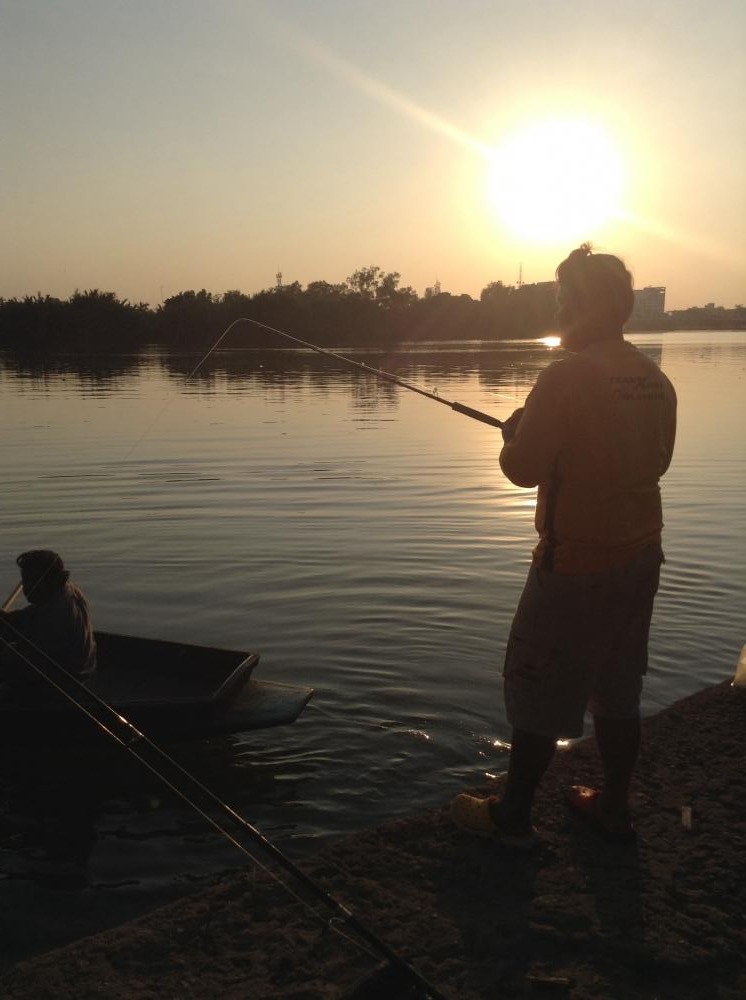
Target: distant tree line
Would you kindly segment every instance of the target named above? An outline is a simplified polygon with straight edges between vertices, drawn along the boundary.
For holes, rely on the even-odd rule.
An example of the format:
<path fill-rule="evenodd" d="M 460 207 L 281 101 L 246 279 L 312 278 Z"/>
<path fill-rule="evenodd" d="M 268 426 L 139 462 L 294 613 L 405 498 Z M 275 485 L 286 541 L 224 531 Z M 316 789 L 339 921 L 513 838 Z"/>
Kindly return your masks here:
<path fill-rule="evenodd" d="M 340 284 L 315 281 L 303 288 L 299 282 L 285 284 L 278 273 L 276 286 L 251 295 L 233 289 L 217 295 L 204 289 L 184 291 L 166 299 L 155 309 L 144 303 L 131 303 L 112 292 L 95 290 L 77 291 L 67 300 L 40 295 L 0 300 L 0 347 L 23 352 L 80 350 L 98 352 L 139 350 L 148 345 L 160 345 L 170 349 L 199 350 L 210 346 L 235 318 L 247 317 L 326 347 L 352 345 L 389 348 L 398 341 L 493 340 L 532 338 L 552 330 L 555 307 L 553 282 L 508 286 L 497 280 L 486 285 L 478 299 L 441 290 L 438 282 L 421 297 L 409 286 L 401 287 L 400 274 L 369 265 L 356 271 Z M 662 318 L 662 329 L 701 328 L 746 329 L 746 311 L 742 305 L 732 310 L 709 306 L 669 313 Z M 277 338 L 255 327 L 248 340 L 245 328 L 224 342 L 224 346 L 277 346 Z"/>
<path fill-rule="evenodd" d="M 746 306 L 740 304 L 730 309 L 710 303 L 702 307 L 694 307 L 665 314 L 668 321 L 667 329 L 687 330 L 746 330 Z"/>
<path fill-rule="evenodd" d="M 208 346 L 237 318 L 248 317 L 314 343 L 327 346 L 358 345 L 387 347 L 400 340 L 447 340 L 531 338 L 550 328 L 555 309 L 552 283 L 513 288 L 498 281 L 490 283 L 478 298 L 442 291 L 437 283 L 421 297 L 410 287 L 400 285 L 400 274 L 369 265 L 356 271 L 340 284 L 314 280 L 304 288 L 299 282 L 283 283 L 279 274 L 276 286 L 251 295 L 233 289 L 217 295 L 204 289 L 184 291 L 170 297 L 154 309 L 144 303 L 133 304 L 111 292 L 98 290 L 76 291 L 67 301 L 41 294 L 0 301 L 0 347 L 26 351 L 85 350 L 99 351 L 139 349 L 149 344 L 191 350 Z M 256 328 L 251 335 L 251 346 L 277 346 L 277 338 Z M 223 346 L 247 346 L 246 328 L 225 341 Z"/>
<path fill-rule="evenodd" d="M 22 299 L 0 299 L 0 347 L 24 351 L 82 349 L 99 349 L 137 347 L 147 341 L 154 315 L 147 304 L 134 305 L 118 298 L 114 292 L 89 291 L 77 291 L 65 301 L 48 295 L 27 296 Z"/>

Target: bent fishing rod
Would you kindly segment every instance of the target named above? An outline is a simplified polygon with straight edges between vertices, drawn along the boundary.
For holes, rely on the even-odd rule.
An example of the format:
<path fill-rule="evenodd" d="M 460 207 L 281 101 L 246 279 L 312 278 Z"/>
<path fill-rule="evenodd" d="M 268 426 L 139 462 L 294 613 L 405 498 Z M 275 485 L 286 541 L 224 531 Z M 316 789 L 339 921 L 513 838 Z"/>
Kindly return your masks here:
<path fill-rule="evenodd" d="M 246 323 L 284 338 L 295 344 L 319 354 L 329 357 L 343 364 L 357 369 L 416 393 L 448 407 L 456 412 L 499 429 L 503 428 L 504 423 L 491 415 L 455 401 L 448 400 L 437 393 L 426 390 L 396 375 L 384 371 L 318 346 L 258 320 L 248 317 L 239 317 L 231 322 L 187 376 L 184 382 L 189 382 L 235 326 L 241 323 Z M 129 458 L 138 446 L 148 435 L 176 396 L 176 394 L 166 402 L 161 410 L 127 451 L 125 458 Z"/>
<path fill-rule="evenodd" d="M 257 320 L 247 317 L 240 317 L 231 323 L 189 377 L 193 376 L 201 365 L 217 347 L 233 327 L 239 323 L 248 323 L 282 337 L 305 348 L 400 386 L 448 407 L 456 412 L 497 428 L 503 428 L 503 422 L 485 412 L 474 409 L 456 401 L 452 401 L 440 396 L 437 392 L 428 391 L 398 376 L 357 361 L 316 345 Z"/>
<path fill-rule="evenodd" d="M 339 901 L 296 865 L 260 831 L 191 774 L 124 716 L 69 673 L 51 657 L 27 638 L 7 620 L 3 624 L 21 643 L 11 643 L 0 634 L 0 641 L 73 706 L 85 715 L 105 736 L 110 738 L 143 766 L 167 788 L 198 814 L 203 820 L 272 878 L 317 919 L 321 919 L 319 913 L 304 899 L 263 864 L 228 830 L 205 810 L 211 806 L 230 820 L 244 834 L 305 887 L 308 892 L 333 912 L 325 925 L 350 940 L 336 924 L 343 924 L 372 950 L 364 949 L 371 957 L 382 957 L 415 989 L 420 1000 L 449 1000 L 413 967 Z M 7 612 L 22 589 L 20 583 L 1 606 Z M 196 790 L 206 804 L 202 807 L 192 796 Z M 33 650 L 31 657 L 25 654 L 22 646 Z M 38 656 L 45 661 L 43 669 L 36 661 Z M 184 788 L 185 782 L 192 790 L 192 795 Z M 147 758 L 146 753 L 153 755 L 155 763 Z"/>

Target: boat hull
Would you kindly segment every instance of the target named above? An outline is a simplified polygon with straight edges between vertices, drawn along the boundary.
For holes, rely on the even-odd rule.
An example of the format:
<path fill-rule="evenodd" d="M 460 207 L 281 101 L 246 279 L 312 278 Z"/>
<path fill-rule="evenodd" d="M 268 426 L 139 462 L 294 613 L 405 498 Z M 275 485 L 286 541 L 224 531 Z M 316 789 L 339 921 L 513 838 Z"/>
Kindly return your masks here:
<path fill-rule="evenodd" d="M 194 739 L 223 734 L 256 730 L 294 723 L 314 693 L 312 688 L 255 680 L 250 676 L 260 657 L 254 653 L 97 632 L 98 668 L 87 689 L 67 682 L 62 685 L 83 705 L 84 711 L 40 679 L 38 683 L 38 698 L 0 698 L 0 740 L 1 744 L 76 745 L 107 739 L 100 723 L 120 738 L 129 739 L 134 735 L 127 722 L 153 741 Z"/>

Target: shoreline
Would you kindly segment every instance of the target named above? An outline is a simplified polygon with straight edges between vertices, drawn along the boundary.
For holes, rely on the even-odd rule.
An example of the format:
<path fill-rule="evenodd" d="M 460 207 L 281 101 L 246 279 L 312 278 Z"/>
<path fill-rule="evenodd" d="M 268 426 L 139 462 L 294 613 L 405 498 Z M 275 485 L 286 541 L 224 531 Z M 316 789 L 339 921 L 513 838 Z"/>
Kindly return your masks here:
<path fill-rule="evenodd" d="M 599 767 L 593 740 L 584 740 L 557 754 L 537 797 L 535 821 L 541 837 L 540 849 L 528 855 L 514 854 L 452 827 L 444 807 L 356 834 L 297 864 L 448 997 L 471 1000 L 539 994 L 585 1000 L 596 998 L 715 998 L 725 1000 L 746 995 L 746 880 L 741 872 L 746 851 L 746 769 L 742 766 L 746 719 L 746 692 L 732 689 L 727 681 L 689 696 L 643 722 L 643 745 L 631 792 L 639 840 L 632 846 L 606 845 L 566 810 L 561 795 L 569 783 L 598 784 Z M 327 910 L 319 921 L 284 889 L 256 869 L 230 882 L 169 904 L 128 923 L 14 966 L 0 978 L 0 994 L 10 1000 L 37 998 L 236 998 L 302 1000 L 346 998 L 380 963 L 329 927 Z M 482 795 L 499 790 L 500 780 L 469 790 Z M 691 808 L 691 830 L 682 825 L 682 807 Z M 285 883 L 293 880 L 276 868 Z"/>

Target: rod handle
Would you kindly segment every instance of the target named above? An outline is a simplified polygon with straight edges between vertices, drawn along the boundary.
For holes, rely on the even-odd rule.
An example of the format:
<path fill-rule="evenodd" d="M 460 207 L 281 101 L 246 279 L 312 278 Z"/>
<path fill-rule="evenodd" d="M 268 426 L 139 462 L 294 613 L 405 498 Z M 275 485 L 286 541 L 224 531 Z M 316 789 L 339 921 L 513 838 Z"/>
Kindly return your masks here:
<path fill-rule="evenodd" d="M 3 603 L 0 609 L 3 611 L 9 611 L 22 590 L 22 582 L 19 582 Z"/>
<path fill-rule="evenodd" d="M 451 405 L 452 410 L 492 426 L 499 428 L 503 428 L 503 422 L 492 416 L 481 411 L 469 407 L 454 401 Z"/>

